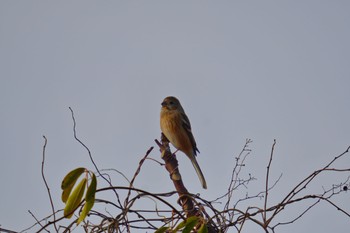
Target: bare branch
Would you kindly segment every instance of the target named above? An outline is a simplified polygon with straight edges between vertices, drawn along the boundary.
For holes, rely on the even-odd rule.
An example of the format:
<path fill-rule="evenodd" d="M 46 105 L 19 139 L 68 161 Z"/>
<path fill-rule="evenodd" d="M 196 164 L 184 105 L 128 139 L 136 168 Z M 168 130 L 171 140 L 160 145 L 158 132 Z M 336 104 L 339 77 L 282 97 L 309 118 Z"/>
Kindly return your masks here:
<path fill-rule="evenodd" d="M 197 195 L 189 193 L 183 183 L 176 158 L 176 155 L 171 153 L 168 140 L 162 134 L 161 141 L 155 140 L 160 149 L 164 164 L 156 161 L 160 165 L 164 165 L 168 172 L 176 190 L 164 193 L 155 193 L 139 189 L 135 185 L 136 178 L 140 176 L 141 169 L 153 148 L 149 148 L 139 162 L 131 181 L 115 168 L 99 170 L 88 147 L 77 137 L 76 122 L 73 110 L 69 108 L 72 116 L 74 137 L 88 152 L 90 159 L 98 174 L 98 177 L 102 177 L 107 182 L 109 186 L 98 189 L 99 198 L 96 198 L 94 207 L 90 212 L 88 218 L 81 224 L 86 232 L 131 232 L 136 229 L 142 231 L 152 232 L 163 226 L 173 228 L 190 216 L 200 216 L 200 221 L 206 223 L 209 233 L 228 232 L 243 232 L 249 222 L 261 227 L 266 233 L 275 232 L 278 227 L 294 223 L 300 219 L 313 208 L 320 203 L 326 203 L 342 214 L 350 218 L 350 213 L 342 206 L 335 202 L 336 196 L 347 192 L 350 185 L 350 167 L 337 167 L 335 163 L 349 151 L 350 147 L 343 153 L 335 157 L 323 167 L 314 171 L 308 176 L 303 179 L 281 198 L 281 203 L 271 205 L 271 191 L 282 178 L 282 173 L 274 182 L 271 177 L 275 150 L 276 140 L 274 140 L 266 169 L 265 178 L 262 182 L 264 188 L 253 195 L 247 191 L 245 197 L 236 195 L 237 189 L 250 187 L 252 181 L 256 180 L 252 174 L 243 175 L 247 168 L 247 158 L 251 153 L 250 144 L 253 140 L 247 139 L 240 153 L 235 159 L 229 183 L 227 189 L 223 189 L 224 194 L 211 201 L 205 199 Z M 36 222 L 30 229 L 36 226 L 41 226 L 38 232 L 45 231 L 49 232 L 49 226 L 57 231 L 72 232 L 76 227 L 77 216 L 65 226 L 56 226 L 64 217 L 56 218 L 57 212 L 54 207 L 49 188 L 44 175 L 45 153 L 47 140 L 44 135 L 43 155 L 41 172 L 50 199 L 52 214 L 39 221 L 33 214 Z M 331 186 L 322 186 L 322 190 L 318 193 L 309 191 L 311 185 L 315 183 L 315 179 L 324 173 L 333 173 L 347 175 L 346 180 Z M 275 220 L 279 213 L 287 211 L 286 207 L 298 204 L 304 204 L 296 215 L 280 223 Z M 128 183 L 127 187 L 112 185 L 111 173 L 115 171 L 122 175 Z M 113 192 L 117 198 L 116 200 L 109 200 L 101 198 L 105 193 Z M 121 205 L 121 197 L 125 199 Z M 176 205 L 177 196 L 178 203 L 181 207 Z M 259 204 L 252 202 L 259 200 Z"/>
<path fill-rule="evenodd" d="M 275 145 L 276 145 L 276 139 L 274 139 L 274 142 L 272 146 L 269 162 L 267 167 L 265 183 L 265 193 L 264 208 L 264 212 L 263 216 L 265 227 L 269 224 L 269 221 L 267 221 L 267 211 L 266 213 L 268 199 L 269 185 L 269 181 L 270 169 L 273 157 Z"/>
<path fill-rule="evenodd" d="M 112 186 L 111 180 L 110 182 L 105 176 L 104 177 L 101 173 L 93 159 L 90 149 L 77 137 L 76 126 L 76 121 L 74 115 L 74 113 L 71 107 L 68 108 L 70 109 L 73 122 L 73 131 L 75 140 L 79 142 L 87 151 L 90 159 L 99 175 L 101 177 L 111 186 Z M 119 196 L 117 192 L 114 192 L 117 198 L 118 203 L 122 206 Z"/>
<path fill-rule="evenodd" d="M 45 186 L 47 190 L 49 198 L 52 211 L 53 215 L 54 223 L 56 220 L 55 210 L 52 198 L 50 191 L 50 189 L 47 182 L 45 178 L 44 171 L 45 158 L 45 154 L 47 142 L 47 139 L 44 135 L 43 137 L 44 139 L 43 152 L 41 172 L 42 178 L 45 184 Z M 58 229 L 55 223 L 54 224 L 54 229 L 55 227 L 56 232 L 58 232 Z"/>

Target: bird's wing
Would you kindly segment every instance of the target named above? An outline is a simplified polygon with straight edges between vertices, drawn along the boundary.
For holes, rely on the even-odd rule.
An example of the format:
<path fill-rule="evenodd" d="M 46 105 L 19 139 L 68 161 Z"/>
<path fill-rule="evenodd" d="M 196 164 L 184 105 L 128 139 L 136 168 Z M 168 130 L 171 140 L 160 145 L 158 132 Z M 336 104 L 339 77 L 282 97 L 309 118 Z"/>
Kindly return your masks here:
<path fill-rule="evenodd" d="M 196 152 L 199 152 L 198 148 L 197 148 L 195 140 L 191 130 L 191 127 L 190 122 L 187 116 L 185 115 L 187 114 L 182 113 L 182 125 L 186 131 L 189 138 L 191 142 L 193 149 L 194 155 L 196 155 Z"/>

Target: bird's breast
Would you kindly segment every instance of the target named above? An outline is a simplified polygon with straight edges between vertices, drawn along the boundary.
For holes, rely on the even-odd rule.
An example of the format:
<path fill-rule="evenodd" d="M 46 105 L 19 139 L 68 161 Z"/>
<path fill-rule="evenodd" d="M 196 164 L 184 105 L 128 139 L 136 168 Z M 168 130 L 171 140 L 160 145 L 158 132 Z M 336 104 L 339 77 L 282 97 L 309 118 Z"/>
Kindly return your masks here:
<path fill-rule="evenodd" d="M 163 133 L 175 148 L 182 151 L 186 154 L 191 152 L 193 150 L 193 146 L 192 146 L 185 128 L 182 126 L 183 122 L 180 114 L 168 112 L 163 112 L 162 110 L 161 115 L 160 126 Z"/>

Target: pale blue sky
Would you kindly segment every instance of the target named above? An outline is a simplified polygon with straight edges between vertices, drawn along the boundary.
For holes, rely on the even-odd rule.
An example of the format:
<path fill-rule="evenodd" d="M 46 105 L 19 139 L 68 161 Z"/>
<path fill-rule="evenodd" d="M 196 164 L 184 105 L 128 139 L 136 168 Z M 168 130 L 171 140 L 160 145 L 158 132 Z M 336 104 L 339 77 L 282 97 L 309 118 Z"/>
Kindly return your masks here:
<path fill-rule="evenodd" d="M 73 168 L 83 166 L 93 169 L 86 152 L 73 138 L 71 117 L 68 107 L 73 107 L 78 124 L 78 134 L 90 149 L 99 168 L 115 168 L 131 178 L 142 156 L 160 135 L 159 122 L 160 103 L 165 96 L 174 95 L 179 98 L 190 120 L 200 153 L 198 159 L 208 183 L 208 190 L 203 190 L 188 159 L 179 154 L 180 170 L 190 191 L 210 200 L 223 194 L 226 190 L 234 160 L 243 146 L 246 138 L 251 138 L 253 152 L 247 163 L 247 171 L 259 179 L 247 189 L 239 190 L 237 197 L 249 192 L 261 191 L 264 187 L 264 173 L 273 139 L 277 139 L 272 178 L 276 179 L 283 172 L 282 180 L 271 194 L 271 203 L 278 203 L 293 185 L 343 151 L 350 145 L 350 91 L 350 3 L 346 1 L 322 1 L 73 1 L 0 1 L 0 184 L 0 224 L 4 229 L 21 230 L 36 222 L 26 210 L 30 210 L 39 218 L 47 216 L 51 211 L 46 190 L 40 174 L 43 141 L 42 134 L 48 138 L 45 173 L 57 208 L 63 208 L 60 198 L 60 182 L 64 175 Z M 291 226 L 281 227 L 279 232 L 348 232 L 349 218 L 325 204 L 321 204 L 301 220 Z M 147 191 L 166 192 L 173 189 L 165 169 L 148 160 L 134 185 Z M 322 186 L 327 187 L 345 180 L 347 174 L 318 179 L 313 189 L 322 193 Z M 349 193 L 336 199 L 337 203 L 349 211 Z M 286 209 L 285 217 L 297 216 L 298 208 Z M 123 178 L 115 174 L 114 185 L 127 185 Z M 348 155 L 339 166 L 349 168 L 350 160 Z M 156 147 L 150 156 L 158 160 L 159 154 Z"/>

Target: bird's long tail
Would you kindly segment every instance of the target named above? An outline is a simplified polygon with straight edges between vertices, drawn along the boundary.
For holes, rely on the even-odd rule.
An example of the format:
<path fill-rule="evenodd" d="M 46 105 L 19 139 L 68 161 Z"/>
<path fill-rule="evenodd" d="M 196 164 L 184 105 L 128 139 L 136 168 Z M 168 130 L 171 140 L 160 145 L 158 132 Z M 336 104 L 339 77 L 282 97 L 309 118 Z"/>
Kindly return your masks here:
<path fill-rule="evenodd" d="M 201 183 L 203 188 L 206 189 L 207 189 L 207 186 L 206 181 L 203 174 L 197 161 L 196 158 L 192 158 L 194 159 L 191 159 L 191 161 L 193 165 L 193 166 L 195 169 L 199 179 Z"/>

